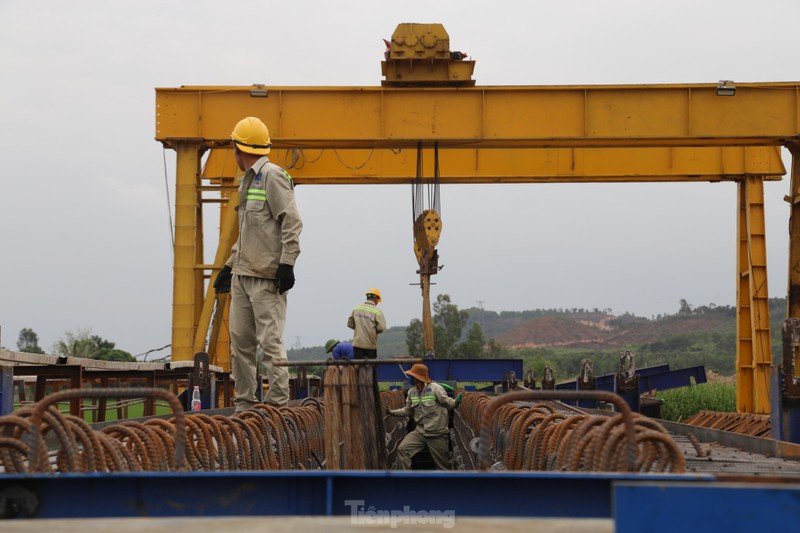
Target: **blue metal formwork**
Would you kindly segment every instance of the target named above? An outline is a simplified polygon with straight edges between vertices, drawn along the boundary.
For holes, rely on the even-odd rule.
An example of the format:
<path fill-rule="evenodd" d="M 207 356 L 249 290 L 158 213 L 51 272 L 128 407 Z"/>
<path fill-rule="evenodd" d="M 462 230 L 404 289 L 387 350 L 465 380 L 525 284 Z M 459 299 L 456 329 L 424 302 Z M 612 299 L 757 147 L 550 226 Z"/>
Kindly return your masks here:
<path fill-rule="evenodd" d="M 423 362 L 428 368 L 431 378 L 436 381 L 455 381 L 459 382 L 472 381 L 478 381 L 501 382 L 507 379 L 509 372 L 513 371 L 517 379 L 521 379 L 523 374 L 523 361 L 518 359 L 432 359 Z M 378 382 L 393 382 L 404 381 L 408 379 L 402 370 L 408 370 L 410 364 L 401 369 L 401 365 L 376 365 Z"/>
<path fill-rule="evenodd" d="M 356 524 L 387 523 L 392 516 L 401 524 L 417 518 L 456 520 L 460 517 L 570 518 L 613 518 L 617 533 L 660 532 L 790 530 L 800 522 L 800 484 L 724 484 L 707 475 L 522 472 L 433 472 L 343 471 L 283 472 L 243 472 L 84 474 L 0 476 L 0 502 L 16 497 L 17 509 L 24 497 L 37 504 L 31 518 L 191 517 L 258 516 L 350 516 Z"/>
<path fill-rule="evenodd" d="M 5 415 L 10 414 L 13 410 L 14 399 L 13 368 L 9 366 L 0 366 L 0 415 Z"/>
<path fill-rule="evenodd" d="M 26 494 L 29 500 L 37 502 L 34 518 L 163 517 L 186 516 L 351 516 L 360 512 L 392 512 L 405 509 L 417 512 L 450 512 L 456 516 L 556 517 L 595 518 L 613 518 L 613 492 L 616 482 L 711 482 L 712 477 L 699 475 L 525 472 L 347 471 L 274 471 L 264 472 L 133 473 L 115 474 L 104 473 L 9 476 L 0 476 L 0 496 Z"/>
<path fill-rule="evenodd" d="M 637 370 L 639 378 L 639 392 L 644 393 L 651 390 L 666 390 L 689 385 L 693 382 L 699 384 L 707 382 L 704 366 L 698 366 L 677 370 L 669 370 L 669 365 L 658 365 Z M 615 393 L 615 373 L 596 377 L 596 390 L 603 390 Z M 556 385 L 556 390 L 576 390 L 576 381 L 560 383 Z"/>
<path fill-rule="evenodd" d="M 614 517 L 616 533 L 638 533 L 644 531 L 651 533 L 665 533 L 703 531 L 718 531 L 726 533 L 764 531 L 797 531 L 800 520 L 800 485 L 753 485 L 726 483 L 702 484 L 668 483 L 635 483 L 619 482 L 614 489 Z"/>

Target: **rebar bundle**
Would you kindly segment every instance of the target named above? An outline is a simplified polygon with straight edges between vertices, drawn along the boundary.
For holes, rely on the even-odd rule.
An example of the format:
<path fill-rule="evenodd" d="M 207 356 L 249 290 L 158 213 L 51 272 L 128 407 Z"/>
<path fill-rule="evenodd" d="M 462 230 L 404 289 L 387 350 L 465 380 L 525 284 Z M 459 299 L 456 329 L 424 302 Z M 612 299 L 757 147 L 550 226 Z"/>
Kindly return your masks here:
<path fill-rule="evenodd" d="M 325 423 L 327 430 L 327 438 L 325 442 L 326 468 L 330 470 L 347 469 L 387 469 L 387 462 L 383 421 L 383 411 L 373 365 L 352 364 L 345 365 L 330 365 L 324 375 Z"/>
<path fill-rule="evenodd" d="M 549 403 L 506 403 L 494 410 L 488 430 L 488 454 L 507 470 L 608 471 L 668 472 L 681 473 L 685 471 L 685 456 L 660 423 L 636 413 L 631 413 L 635 446 L 635 460 L 632 469 L 629 464 L 629 443 L 623 415 L 602 416 L 581 414 L 569 415 L 557 412 Z M 486 420 L 486 410 L 491 398 L 483 394 L 467 393 L 457 414 L 457 426 L 462 431 L 476 436 L 482 428 L 481 423 Z"/>
<path fill-rule="evenodd" d="M 8 473 L 51 472 L 126 472 L 149 471 L 251 470 L 301 469 L 320 468 L 324 457 L 324 431 L 322 407 L 318 402 L 307 406 L 278 408 L 260 404 L 250 410 L 227 416 L 198 413 L 186 415 L 176 397 L 164 389 L 138 388 L 134 389 L 80 389 L 55 393 L 10 415 L 0 417 L 0 467 Z M 140 396 L 152 396 L 168 400 L 176 415 L 169 420 L 153 418 L 143 422 L 125 421 L 96 430 L 80 418 L 62 413 L 54 405 L 61 401 L 84 396 L 114 398 Z"/>
<path fill-rule="evenodd" d="M 384 414 L 385 444 L 388 464 L 393 468 L 396 456 L 397 448 L 407 434 L 408 418 L 404 417 L 396 417 Z M 380 393 L 381 403 L 384 408 L 397 409 L 402 408 L 406 402 L 405 391 L 401 389 L 389 391 L 383 391 Z"/>

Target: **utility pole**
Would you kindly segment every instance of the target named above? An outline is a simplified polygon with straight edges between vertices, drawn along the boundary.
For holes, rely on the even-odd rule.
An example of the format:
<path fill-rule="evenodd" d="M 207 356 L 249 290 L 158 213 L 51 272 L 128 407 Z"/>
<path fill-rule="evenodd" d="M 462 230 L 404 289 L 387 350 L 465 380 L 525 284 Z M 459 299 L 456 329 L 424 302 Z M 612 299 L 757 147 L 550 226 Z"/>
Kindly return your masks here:
<path fill-rule="evenodd" d="M 476 300 L 476 302 L 480 311 L 479 318 L 479 323 L 481 327 L 482 331 L 484 327 L 484 309 L 483 305 L 485 301 L 483 300 Z"/>

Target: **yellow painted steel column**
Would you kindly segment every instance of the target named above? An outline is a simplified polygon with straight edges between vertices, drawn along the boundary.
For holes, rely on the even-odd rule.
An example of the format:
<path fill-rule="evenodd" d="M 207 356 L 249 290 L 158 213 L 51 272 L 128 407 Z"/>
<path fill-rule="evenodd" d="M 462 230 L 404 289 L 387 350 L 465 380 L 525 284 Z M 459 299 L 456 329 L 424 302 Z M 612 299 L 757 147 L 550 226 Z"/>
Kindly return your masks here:
<path fill-rule="evenodd" d="M 209 348 L 212 352 L 217 365 L 228 371 L 231 369 L 230 358 L 230 298 L 225 298 L 220 304 L 220 308 L 217 313 L 222 315 L 216 317 L 215 325 L 212 323 L 211 344 Z M 234 187 L 238 178 L 223 177 L 220 182 L 223 187 L 223 198 L 229 198 L 229 202 L 221 205 L 220 243 L 218 247 L 228 249 L 225 256 L 227 261 L 233 243 L 238 239 L 239 231 L 238 223 L 233 224 L 233 234 L 226 234 L 224 221 L 230 211 L 236 219 L 234 206 L 239 204 L 238 188 L 229 193 L 225 192 L 224 186 Z"/>
<path fill-rule="evenodd" d="M 172 361 L 190 360 L 193 358 L 192 343 L 194 335 L 195 321 L 196 276 L 195 267 L 197 257 L 196 246 L 198 219 L 198 198 L 197 187 L 199 179 L 199 168 L 201 149 L 201 142 L 177 142 L 175 148 L 177 153 L 175 230 L 173 288 Z"/>
<path fill-rule="evenodd" d="M 194 311 L 193 322 L 196 326 L 199 322 L 202 311 L 202 303 L 204 299 L 204 290 L 205 272 L 201 265 L 205 264 L 204 253 L 203 208 L 202 190 L 200 186 L 202 183 L 202 177 L 198 172 L 197 185 L 195 192 L 196 215 L 195 242 L 194 291 Z"/>
<path fill-rule="evenodd" d="M 242 175 L 235 162 L 232 150 L 225 148 L 213 148 L 204 164 L 202 179 L 210 181 L 211 186 L 203 189 L 220 193 L 220 201 L 219 224 L 220 232 L 218 248 L 215 257 L 216 270 L 211 271 L 209 286 L 213 287 L 218 269 L 228 259 L 231 247 L 238 237 L 238 227 L 234 208 L 239 202 L 238 197 L 237 176 Z M 198 329 L 207 332 L 213 311 L 213 321 L 210 325 L 211 330 L 207 347 L 211 364 L 230 370 L 230 339 L 229 316 L 230 300 L 228 295 L 222 294 L 210 301 L 206 297 Z M 232 227 L 226 220 L 229 215 L 233 217 Z M 197 335 L 195 341 L 195 346 L 199 345 Z M 220 254 L 225 256 L 220 262 Z M 201 340 L 205 344 L 205 337 Z"/>
<path fill-rule="evenodd" d="M 750 327 L 751 319 L 748 247 L 749 249 L 746 209 L 746 181 L 739 181 L 737 185 L 738 192 L 737 231 L 737 282 L 736 299 L 737 305 L 736 324 L 737 340 L 736 363 L 736 406 L 737 412 L 753 412 L 753 353 Z"/>
<path fill-rule="evenodd" d="M 219 242 L 214 263 L 214 270 L 210 278 L 203 300 L 202 309 L 194 341 L 194 352 L 206 351 L 206 338 L 215 304 L 218 300 L 213 285 L 220 270 L 230 256 L 232 246 L 238 237 L 238 218 L 236 210 L 231 207 L 238 204 L 239 200 L 238 190 L 223 194 L 229 196 L 229 201 L 222 205 L 222 222 Z M 208 348 L 210 352 L 210 362 L 229 370 L 229 350 L 226 351 L 228 358 L 221 358 L 217 352 L 221 340 L 228 339 L 228 334 L 223 335 L 223 339 L 219 339 L 219 329 L 223 322 L 223 316 L 229 306 L 229 299 L 224 295 L 220 295 L 217 316 L 211 335 L 212 342 Z"/>
<path fill-rule="evenodd" d="M 763 176 L 748 176 L 738 183 L 738 197 L 739 201 L 737 262 L 738 266 L 737 305 L 737 412 L 770 413 L 769 392 L 769 370 L 772 360 L 769 317 L 766 252 Z"/>

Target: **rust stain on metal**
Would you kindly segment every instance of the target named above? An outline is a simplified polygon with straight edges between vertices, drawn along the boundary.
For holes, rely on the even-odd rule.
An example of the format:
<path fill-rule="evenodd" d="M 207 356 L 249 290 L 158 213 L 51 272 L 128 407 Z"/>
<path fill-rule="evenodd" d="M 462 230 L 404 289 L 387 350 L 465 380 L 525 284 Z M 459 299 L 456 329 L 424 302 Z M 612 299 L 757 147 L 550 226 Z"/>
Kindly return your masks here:
<path fill-rule="evenodd" d="M 702 410 L 691 417 L 684 421 L 685 424 L 753 436 L 769 438 L 771 429 L 770 417 L 767 415 L 748 413 L 729 413 L 706 411 Z"/>

